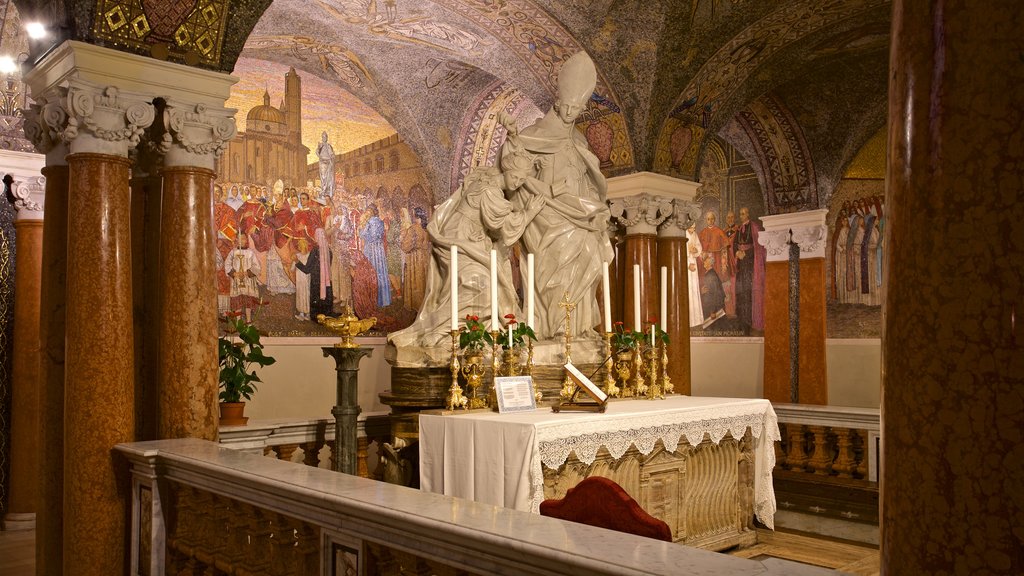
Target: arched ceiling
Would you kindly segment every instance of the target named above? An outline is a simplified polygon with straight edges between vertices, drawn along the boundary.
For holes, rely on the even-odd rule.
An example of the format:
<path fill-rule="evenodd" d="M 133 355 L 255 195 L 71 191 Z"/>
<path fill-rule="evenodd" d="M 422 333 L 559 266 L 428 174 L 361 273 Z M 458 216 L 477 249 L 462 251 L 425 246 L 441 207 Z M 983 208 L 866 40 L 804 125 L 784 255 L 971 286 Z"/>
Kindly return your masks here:
<path fill-rule="evenodd" d="M 579 50 L 587 50 L 599 69 L 599 85 L 579 128 L 608 150 L 602 164 L 608 176 L 646 169 L 695 180 L 706 144 L 717 133 L 748 154 L 759 154 L 757 139 L 738 144 L 735 124 L 743 112 L 771 105 L 805 144 L 818 188 L 817 203 L 823 203 L 849 160 L 884 121 L 890 0 L 597 0 L 589 2 L 554 0 L 274 0 L 15 0 L 24 18 L 41 18 L 59 32 L 52 40 L 72 38 L 229 72 L 240 57 L 294 68 L 347 91 L 385 117 L 422 158 L 437 190 L 448 190 L 470 164 L 488 161 L 504 133 L 494 117 L 502 107 L 529 122 L 553 102 L 560 63 Z"/>

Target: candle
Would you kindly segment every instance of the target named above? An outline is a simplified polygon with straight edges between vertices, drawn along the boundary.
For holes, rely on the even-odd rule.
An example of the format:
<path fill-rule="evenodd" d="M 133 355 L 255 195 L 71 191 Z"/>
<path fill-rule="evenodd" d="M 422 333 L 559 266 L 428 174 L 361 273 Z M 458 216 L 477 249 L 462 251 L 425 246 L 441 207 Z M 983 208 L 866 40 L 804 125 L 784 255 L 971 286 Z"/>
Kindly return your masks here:
<path fill-rule="evenodd" d="M 655 329 L 656 324 L 652 322 L 651 329 L 651 342 L 652 346 L 656 346 L 656 327 Z"/>
<path fill-rule="evenodd" d="M 642 332 L 640 308 L 641 276 L 640 266 L 637 264 L 633 264 L 633 292 L 634 300 L 633 304 L 634 316 L 634 332 Z"/>
<path fill-rule="evenodd" d="M 605 332 L 611 332 L 612 326 L 610 304 L 610 292 L 609 269 L 610 263 L 605 263 L 605 264 L 602 270 L 602 286 L 603 294 L 604 316 L 604 322 Z"/>
<path fill-rule="evenodd" d="M 500 322 L 498 316 L 498 286 L 497 251 L 492 249 L 490 253 L 490 275 L 491 309 L 491 329 L 495 331 L 500 329 Z"/>
<path fill-rule="evenodd" d="M 450 246 L 450 290 L 451 312 L 451 330 L 456 332 L 459 328 L 459 315 L 458 292 L 458 267 L 457 263 L 458 249 L 457 245 Z"/>
<path fill-rule="evenodd" d="M 660 269 L 660 306 L 661 326 L 663 331 L 667 332 L 667 317 L 668 313 L 667 302 L 667 288 L 668 278 L 667 267 L 663 266 Z"/>
<path fill-rule="evenodd" d="M 534 305 L 535 289 L 534 285 L 535 279 L 534 258 L 534 254 L 530 253 L 527 256 L 527 325 L 532 328 L 534 327 Z"/>
<path fill-rule="evenodd" d="M 513 322 L 510 322 L 508 326 L 508 348 L 511 350 L 513 346 Z"/>

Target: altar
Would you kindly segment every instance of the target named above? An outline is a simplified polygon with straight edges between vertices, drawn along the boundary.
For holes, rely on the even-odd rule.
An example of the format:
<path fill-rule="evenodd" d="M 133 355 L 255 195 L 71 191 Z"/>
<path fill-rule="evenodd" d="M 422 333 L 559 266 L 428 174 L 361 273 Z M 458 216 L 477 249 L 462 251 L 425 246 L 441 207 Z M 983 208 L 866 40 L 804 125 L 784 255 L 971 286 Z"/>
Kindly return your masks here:
<path fill-rule="evenodd" d="M 620 400 L 609 402 L 606 413 L 553 413 L 548 407 L 525 413 L 499 414 L 488 411 L 445 413 L 428 411 L 420 414 L 420 483 L 423 490 L 536 513 L 545 498 L 562 498 L 567 490 L 587 476 L 605 476 L 619 483 L 645 510 L 669 524 L 675 541 L 714 550 L 755 543 L 754 516 L 771 529 L 776 506 L 771 476 L 775 462 L 774 441 L 781 440 L 776 415 L 768 400 L 672 396 L 664 400 Z"/>

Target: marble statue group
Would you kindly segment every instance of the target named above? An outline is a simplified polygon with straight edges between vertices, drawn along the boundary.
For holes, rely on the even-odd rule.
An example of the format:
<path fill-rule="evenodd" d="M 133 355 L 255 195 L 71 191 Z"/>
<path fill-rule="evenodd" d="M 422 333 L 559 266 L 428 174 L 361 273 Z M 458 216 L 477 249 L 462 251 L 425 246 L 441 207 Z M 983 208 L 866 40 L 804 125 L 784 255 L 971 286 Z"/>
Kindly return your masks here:
<path fill-rule="evenodd" d="M 482 167 L 471 172 L 457 191 L 436 209 L 427 229 L 433 248 L 424 301 L 417 319 L 408 329 L 392 333 L 388 339 L 398 347 L 444 345 L 450 330 L 450 247 L 458 246 L 457 282 L 460 318 L 472 313 L 487 321 L 490 315 L 490 250 L 498 251 L 498 310 L 501 315 L 512 313 L 522 320 L 508 253 L 518 242 L 522 256 L 533 253 L 536 264 L 534 290 L 536 301 L 534 331 L 540 341 L 556 338 L 565 332 L 565 310 L 558 305 L 566 298 L 575 305 L 570 327 L 574 340 L 599 338 L 594 328 L 601 322 L 596 291 L 601 282 L 602 267 L 612 260 L 612 248 L 606 231 L 610 215 L 606 202 L 606 181 L 583 135 L 575 127 L 575 121 L 585 108 L 596 86 L 596 68 L 587 54 L 581 51 L 565 62 L 558 76 L 558 95 L 552 108 L 536 124 L 520 130 L 505 112 L 498 117 L 508 132 L 497 167 Z M 526 291 L 525 265 L 522 285 Z"/>

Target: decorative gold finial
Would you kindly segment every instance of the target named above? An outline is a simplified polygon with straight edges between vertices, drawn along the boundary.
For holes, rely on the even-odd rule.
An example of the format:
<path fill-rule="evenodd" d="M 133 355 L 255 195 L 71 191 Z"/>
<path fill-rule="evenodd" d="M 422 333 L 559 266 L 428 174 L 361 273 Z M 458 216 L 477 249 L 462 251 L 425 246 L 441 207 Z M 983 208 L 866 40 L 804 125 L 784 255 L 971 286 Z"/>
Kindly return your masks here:
<path fill-rule="evenodd" d="M 350 305 L 346 302 L 341 316 L 337 317 L 331 317 L 321 314 L 317 316 L 318 323 L 341 336 L 341 341 L 333 345 L 337 348 L 357 348 L 358 346 L 354 341 L 354 337 L 359 335 L 367 331 L 376 324 L 377 319 L 374 317 L 362 320 L 355 316 Z"/>
<path fill-rule="evenodd" d="M 577 304 L 570 301 L 570 295 L 568 290 L 567 289 L 558 305 L 565 309 L 564 345 L 565 345 L 565 364 L 571 364 L 571 344 L 572 340 L 571 327 L 571 316 Z M 560 396 L 566 399 L 572 398 L 576 390 L 576 385 L 569 376 L 568 372 L 565 373 Z"/>

